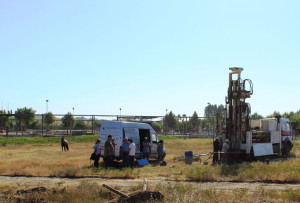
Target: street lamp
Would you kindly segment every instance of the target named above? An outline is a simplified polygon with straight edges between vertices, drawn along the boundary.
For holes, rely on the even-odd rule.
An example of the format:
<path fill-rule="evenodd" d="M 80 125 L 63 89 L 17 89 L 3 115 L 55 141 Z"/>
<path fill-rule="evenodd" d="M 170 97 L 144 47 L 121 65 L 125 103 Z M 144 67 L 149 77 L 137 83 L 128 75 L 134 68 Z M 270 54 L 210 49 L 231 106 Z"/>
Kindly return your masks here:
<path fill-rule="evenodd" d="M 120 121 L 121 119 L 121 111 L 122 109 L 120 107 Z"/>
<path fill-rule="evenodd" d="M 208 107 L 207 105 L 207 107 L 208 115 L 206 116 L 209 116 L 208 121 L 211 125 L 211 119 L 210 118 L 211 114 L 210 110 L 211 108 L 210 107 L 211 103 L 209 102 L 207 102 Z M 208 129 L 208 136 L 210 136 L 210 127 L 211 126 L 207 125 Z"/>
<path fill-rule="evenodd" d="M 48 101 L 50 100 L 46 100 L 46 113 L 48 113 Z"/>
<path fill-rule="evenodd" d="M 167 114 L 167 108 L 166 110 L 166 116 Z"/>
<path fill-rule="evenodd" d="M 74 114 L 74 106 L 73 108 L 73 116 Z"/>

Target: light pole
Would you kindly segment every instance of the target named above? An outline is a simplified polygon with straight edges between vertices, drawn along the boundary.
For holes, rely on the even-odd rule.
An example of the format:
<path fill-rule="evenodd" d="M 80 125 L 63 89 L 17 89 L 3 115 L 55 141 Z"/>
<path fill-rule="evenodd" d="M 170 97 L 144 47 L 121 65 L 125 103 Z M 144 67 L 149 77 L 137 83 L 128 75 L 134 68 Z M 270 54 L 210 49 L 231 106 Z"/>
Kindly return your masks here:
<path fill-rule="evenodd" d="M 167 110 L 166 108 L 166 113 L 164 121 L 165 133 L 166 136 L 168 132 L 168 128 L 167 117 Z"/>
<path fill-rule="evenodd" d="M 210 117 L 210 104 L 211 106 L 210 102 L 206 103 L 208 104 L 207 109 L 207 110 Z M 210 135 L 210 127 L 208 124 L 208 138 Z M 209 116 L 208 120 L 211 125 L 211 120 Z"/>
<path fill-rule="evenodd" d="M 50 100 L 46 100 L 46 113 L 48 113 L 48 101 Z"/>
<path fill-rule="evenodd" d="M 73 116 L 74 114 L 74 110 L 75 108 L 73 106 Z"/>
<path fill-rule="evenodd" d="M 120 121 L 121 119 L 121 111 L 122 109 L 120 107 L 119 111 L 120 109 Z"/>

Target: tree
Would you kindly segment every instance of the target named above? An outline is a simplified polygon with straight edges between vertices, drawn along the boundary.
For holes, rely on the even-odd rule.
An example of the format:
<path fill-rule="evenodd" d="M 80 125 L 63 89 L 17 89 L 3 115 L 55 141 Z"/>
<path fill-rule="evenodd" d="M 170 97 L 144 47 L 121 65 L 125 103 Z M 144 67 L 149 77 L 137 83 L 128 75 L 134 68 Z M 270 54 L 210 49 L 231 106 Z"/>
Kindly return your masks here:
<path fill-rule="evenodd" d="M 260 115 L 256 112 L 250 116 L 251 121 L 252 120 L 256 120 L 264 118 L 262 117 L 264 116 Z"/>
<path fill-rule="evenodd" d="M 94 124 L 96 128 L 101 128 L 103 122 L 101 121 L 95 121 Z"/>
<path fill-rule="evenodd" d="M 1 115 L 2 114 L 6 114 L 6 112 L 1 110 L 0 109 L 0 127 L 4 128 L 8 128 L 9 127 L 9 123 L 8 120 L 9 122 L 8 116 Z"/>
<path fill-rule="evenodd" d="M 10 126 L 9 119 L 9 117 L 7 116 L 1 115 L 2 114 L 6 114 L 6 113 L 5 111 L 1 111 L 0 109 L 0 130 L 1 129 L 5 128 L 6 130 L 6 136 L 8 136 L 8 130 Z"/>
<path fill-rule="evenodd" d="M 35 115 L 35 110 L 34 110 L 31 108 L 29 108 L 29 109 L 25 107 L 26 108 L 18 108 L 16 112 L 15 113 L 15 117 L 18 122 L 19 122 L 19 126 L 21 127 L 22 134 L 23 136 L 23 132 L 24 128 L 26 130 L 29 125 L 34 121 Z"/>
<path fill-rule="evenodd" d="M 68 134 L 68 130 L 72 128 L 70 127 L 74 127 L 76 121 L 75 120 L 73 116 L 69 111 L 67 114 L 63 116 L 61 120 L 62 120 L 62 126 L 66 128 L 67 130 L 67 136 Z"/>
<path fill-rule="evenodd" d="M 153 122 L 151 125 L 154 130 L 158 133 L 161 132 L 162 126 L 161 122 Z"/>
<path fill-rule="evenodd" d="M 166 115 L 163 121 L 164 123 L 164 128 L 167 132 L 170 129 L 175 130 L 176 128 L 176 121 L 175 116 L 171 110 L 169 114 L 166 114 Z"/>
<path fill-rule="evenodd" d="M 199 121 L 197 112 L 195 110 L 192 116 L 189 121 L 189 122 L 191 126 L 191 131 L 195 132 L 199 132 L 200 121 Z"/>
<path fill-rule="evenodd" d="M 277 116 L 281 116 L 281 114 L 279 112 L 275 111 L 274 110 L 273 114 L 268 115 L 267 118 L 275 118 Z"/>
<path fill-rule="evenodd" d="M 49 113 L 45 114 L 44 119 L 45 123 L 47 126 L 48 128 L 50 124 L 51 125 L 53 122 L 54 124 L 55 118 L 55 117 L 52 112 L 47 112 Z"/>
<path fill-rule="evenodd" d="M 27 127 L 30 129 L 38 129 L 40 126 L 39 122 L 37 120 L 33 120 Z"/>
<path fill-rule="evenodd" d="M 293 130 L 299 129 L 300 127 L 300 114 L 296 113 L 294 114 L 289 118 L 290 120 L 291 125 Z"/>
<path fill-rule="evenodd" d="M 222 113 L 225 108 L 224 105 L 223 106 L 222 104 L 218 106 L 217 109 L 217 113 L 223 114 Z"/>
<path fill-rule="evenodd" d="M 206 130 L 205 129 L 208 131 L 209 122 L 208 118 L 204 118 L 206 119 L 202 119 L 201 122 L 201 126 L 202 130 Z"/>
<path fill-rule="evenodd" d="M 225 107 L 222 104 L 218 106 L 216 105 L 217 104 L 213 105 L 209 103 L 205 108 L 204 111 L 204 116 L 209 117 L 215 117 L 217 113 L 222 113 L 222 111 Z"/>
<path fill-rule="evenodd" d="M 287 118 L 290 119 L 295 113 L 291 111 L 292 112 L 287 113 L 286 111 L 282 116 L 283 118 Z"/>
<path fill-rule="evenodd" d="M 86 129 L 87 127 L 86 123 L 84 121 L 78 120 L 77 120 L 75 125 L 74 128 L 75 129 Z"/>

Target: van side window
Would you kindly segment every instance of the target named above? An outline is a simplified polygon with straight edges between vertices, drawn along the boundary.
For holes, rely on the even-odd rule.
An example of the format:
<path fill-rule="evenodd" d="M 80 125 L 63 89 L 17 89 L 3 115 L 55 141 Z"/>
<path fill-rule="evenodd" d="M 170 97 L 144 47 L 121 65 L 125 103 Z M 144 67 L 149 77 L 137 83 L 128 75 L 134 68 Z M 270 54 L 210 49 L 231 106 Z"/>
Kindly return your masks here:
<path fill-rule="evenodd" d="M 152 139 L 153 143 L 158 143 L 157 136 L 156 134 L 152 134 Z"/>

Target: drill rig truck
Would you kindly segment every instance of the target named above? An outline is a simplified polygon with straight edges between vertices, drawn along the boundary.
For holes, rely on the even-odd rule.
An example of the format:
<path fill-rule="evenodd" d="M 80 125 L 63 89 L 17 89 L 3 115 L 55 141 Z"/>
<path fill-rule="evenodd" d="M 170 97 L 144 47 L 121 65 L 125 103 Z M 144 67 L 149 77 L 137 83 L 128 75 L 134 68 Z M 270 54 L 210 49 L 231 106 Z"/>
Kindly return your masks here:
<path fill-rule="evenodd" d="M 255 121 L 250 121 L 251 107 L 249 103 L 246 103 L 246 99 L 251 97 L 253 93 L 253 85 L 252 81 L 248 79 L 242 80 L 241 75 L 243 68 L 233 67 L 235 68 L 230 68 L 228 94 L 225 100 L 226 106 L 222 113 L 217 114 L 217 123 L 216 136 L 223 140 L 227 139 L 230 141 L 229 162 L 236 162 L 242 160 L 250 160 L 255 158 L 266 157 L 275 155 L 280 156 L 283 154 L 288 154 L 293 147 L 290 123 L 288 119 L 278 117 L 269 119 L 262 119 Z"/>

